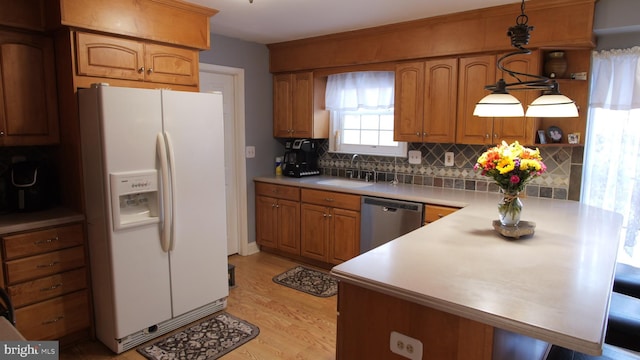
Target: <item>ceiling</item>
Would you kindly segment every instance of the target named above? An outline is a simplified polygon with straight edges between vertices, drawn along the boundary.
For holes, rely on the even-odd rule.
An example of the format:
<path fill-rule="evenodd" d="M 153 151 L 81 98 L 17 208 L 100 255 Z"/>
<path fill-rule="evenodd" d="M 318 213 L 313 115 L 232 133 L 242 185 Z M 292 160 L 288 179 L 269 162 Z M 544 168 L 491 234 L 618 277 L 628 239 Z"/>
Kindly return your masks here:
<path fill-rule="evenodd" d="M 253 4 L 248 0 L 184 0 L 188 2 L 219 10 L 219 13 L 211 18 L 211 32 L 217 34 L 253 42 L 268 44 L 389 24 L 511 3 L 519 3 L 519 0 L 253 0 Z"/>

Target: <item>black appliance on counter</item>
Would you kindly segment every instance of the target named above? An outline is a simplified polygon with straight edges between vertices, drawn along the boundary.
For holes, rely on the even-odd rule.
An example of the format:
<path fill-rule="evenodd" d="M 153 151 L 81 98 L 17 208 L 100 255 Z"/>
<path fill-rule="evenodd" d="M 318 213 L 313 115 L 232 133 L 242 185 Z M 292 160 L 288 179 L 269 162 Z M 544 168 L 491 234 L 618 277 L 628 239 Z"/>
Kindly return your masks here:
<path fill-rule="evenodd" d="M 48 170 L 41 162 L 33 161 L 21 161 L 13 164 L 9 175 L 9 183 L 10 189 L 9 204 L 12 210 L 28 212 L 46 209 L 50 206 L 49 182 L 51 181 Z"/>
<path fill-rule="evenodd" d="M 283 175 L 291 177 L 298 177 L 318 175 L 320 174 L 318 167 L 317 143 L 311 140 L 305 139 L 293 139 L 285 141 L 285 151 L 284 160 L 282 165 Z"/>

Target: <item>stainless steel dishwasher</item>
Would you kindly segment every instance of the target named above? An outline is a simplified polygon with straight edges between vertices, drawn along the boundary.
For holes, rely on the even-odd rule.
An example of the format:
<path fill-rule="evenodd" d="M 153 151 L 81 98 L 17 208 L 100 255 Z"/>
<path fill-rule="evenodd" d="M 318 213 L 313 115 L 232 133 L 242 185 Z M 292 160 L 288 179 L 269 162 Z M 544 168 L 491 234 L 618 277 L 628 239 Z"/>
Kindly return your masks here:
<path fill-rule="evenodd" d="M 423 204 L 405 201 L 373 197 L 361 196 L 361 226 L 360 253 L 366 252 L 385 243 L 403 235 L 422 226 L 423 220 Z"/>

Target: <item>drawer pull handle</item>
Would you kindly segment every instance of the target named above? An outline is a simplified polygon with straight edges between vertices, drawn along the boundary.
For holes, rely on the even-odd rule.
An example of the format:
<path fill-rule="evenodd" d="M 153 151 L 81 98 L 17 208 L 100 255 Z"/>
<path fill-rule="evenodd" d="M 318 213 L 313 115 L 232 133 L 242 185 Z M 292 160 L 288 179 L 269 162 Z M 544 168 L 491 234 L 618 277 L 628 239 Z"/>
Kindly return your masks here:
<path fill-rule="evenodd" d="M 48 287 L 39 289 L 43 292 L 45 291 L 49 291 L 54 290 L 64 285 L 62 284 L 64 283 L 58 283 Z"/>
<path fill-rule="evenodd" d="M 57 318 L 42 322 L 41 324 L 44 325 L 52 324 L 57 322 L 65 318 L 63 317 L 65 316 L 58 316 Z"/>
<path fill-rule="evenodd" d="M 59 262 L 57 261 L 55 261 L 48 264 L 42 265 L 38 265 L 35 267 L 40 268 L 47 268 L 55 266 L 59 264 Z"/>
<path fill-rule="evenodd" d="M 58 241 L 59 239 L 59 237 L 57 235 L 56 237 L 47 239 L 39 240 L 34 242 L 34 245 L 38 245 L 49 244 L 55 241 Z"/>
<path fill-rule="evenodd" d="M 336 200 L 332 198 L 325 198 L 324 200 L 328 202 L 332 202 Z"/>

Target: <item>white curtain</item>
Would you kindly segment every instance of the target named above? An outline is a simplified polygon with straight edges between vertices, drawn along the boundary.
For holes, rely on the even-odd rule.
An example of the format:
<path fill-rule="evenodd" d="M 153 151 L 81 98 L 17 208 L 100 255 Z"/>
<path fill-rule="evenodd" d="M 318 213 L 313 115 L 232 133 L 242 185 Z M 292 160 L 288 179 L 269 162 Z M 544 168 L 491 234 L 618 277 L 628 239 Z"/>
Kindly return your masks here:
<path fill-rule="evenodd" d="M 368 71 L 364 72 L 353 72 L 337 74 L 328 76 L 325 97 L 325 105 L 328 110 L 339 111 L 355 111 L 359 109 L 377 110 L 384 109 L 391 109 L 394 105 L 394 82 L 395 76 L 394 72 L 380 71 Z"/>
<path fill-rule="evenodd" d="M 640 46 L 629 49 L 594 52 L 592 58 L 592 68 L 591 89 L 581 199 L 584 203 L 620 213 L 624 216 L 623 230 L 618 261 L 640 267 L 640 246 L 637 242 L 640 238 Z"/>

